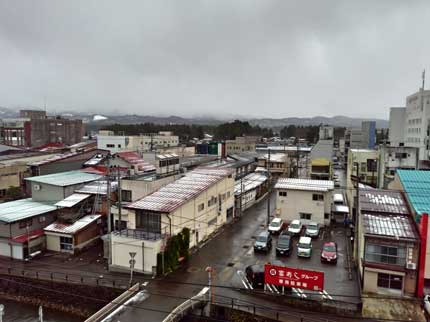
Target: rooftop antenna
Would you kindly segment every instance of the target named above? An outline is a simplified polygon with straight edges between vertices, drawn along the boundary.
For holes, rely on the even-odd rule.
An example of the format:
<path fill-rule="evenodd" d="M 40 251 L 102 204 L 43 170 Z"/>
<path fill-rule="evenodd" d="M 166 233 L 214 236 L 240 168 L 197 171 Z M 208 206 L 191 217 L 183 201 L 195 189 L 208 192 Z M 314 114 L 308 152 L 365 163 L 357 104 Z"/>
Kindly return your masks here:
<path fill-rule="evenodd" d="M 425 68 L 422 73 L 422 90 L 426 89 L 425 88 Z"/>
<path fill-rule="evenodd" d="M 44 108 L 46 114 L 47 111 L 47 98 L 45 94 L 44 99 Z"/>

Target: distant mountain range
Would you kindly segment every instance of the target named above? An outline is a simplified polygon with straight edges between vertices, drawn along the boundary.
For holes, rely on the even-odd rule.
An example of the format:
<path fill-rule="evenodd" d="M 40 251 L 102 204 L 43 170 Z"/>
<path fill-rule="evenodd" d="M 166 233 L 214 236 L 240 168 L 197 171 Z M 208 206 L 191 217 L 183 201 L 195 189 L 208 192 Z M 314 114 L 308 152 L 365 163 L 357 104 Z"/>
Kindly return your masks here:
<path fill-rule="evenodd" d="M 365 118 L 355 118 L 344 116 L 340 116 L 328 117 L 318 116 L 306 118 L 293 117 L 283 118 L 254 118 L 236 117 L 229 119 L 219 119 L 207 117 L 201 117 L 187 118 L 176 116 L 169 116 L 165 117 L 159 116 L 145 116 L 133 114 L 119 115 L 111 115 L 93 114 L 70 112 L 63 112 L 59 115 L 69 118 L 79 118 L 89 125 L 99 127 L 105 125 L 116 123 L 124 124 L 143 123 L 168 124 L 182 124 L 215 125 L 230 121 L 237 119 L 244 121 L 248 121 L 253 125 L 258 125 L 262 127 L 275 128 L 281 128 L 288 125 L 304 126 L 307 125 L 318 125 L 323 124 L 338 127 L 360 127 L 362 121 L 367 121 L 371 120 L 376 121 L 376 128 L 388 128 L 388 120 Z M 11 118 L 18 117 L 18 110 L 14 110 L 0 106 L 0 118 Z"/>

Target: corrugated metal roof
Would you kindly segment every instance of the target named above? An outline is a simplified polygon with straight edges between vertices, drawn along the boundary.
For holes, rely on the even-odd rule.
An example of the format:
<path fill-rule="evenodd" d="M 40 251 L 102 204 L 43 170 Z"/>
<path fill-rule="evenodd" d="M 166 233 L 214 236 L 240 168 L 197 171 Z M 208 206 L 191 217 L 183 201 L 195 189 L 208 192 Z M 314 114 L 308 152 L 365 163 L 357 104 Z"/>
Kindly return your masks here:
<path fill-rule="evenodd" d="M 410 217 L 403 215 L 366 214 L 362 214 L 363 218 L 363 225 L 365 234 L 391 237 L 396 238 L 419 239 L 418 234 Z"/>
<path fill-rule="evenodd" d="M 29 199 L 24 199 L 2 203 L 0 205 L 0 221 L 9 223 L 14 222 L 46 213 L 53 211 L 57 209 L 53 204 L 33 201 L 30 197 Z"/>
<path fill-rule="evenodd" d="M 402 170 L 398 169 L 397 173 L 411 205 L 414 209 L 417 214 L 430 213 L 430 171 L 414 170 Z"/>
<path fill-rule="evenodd" d="M 58 154 L 43 160 L 39 161 L 32 162 L 27 165 L 31 166 L 38 166 L 51 163 L 57 161 L 62 160 L 78 155 L 82 154 L 82 152 L 68 152 L 70 153 Z"/>
<path fill-rule="evenodd" d="M 370 190 L 360 190 L 360 208 L 361 212 L 376 212 L 396 214 L 409 214 L 409 212 L 404 199 L 401 193 L 396 191 L 375 189 Z"/>
<path fill-rule="evenodd" d="M 89 182 L 97 180 L 103 177 L 101 175 L 93 174 L 75 170 L 76 171 L 70 171 L 52 174 L 33 177 L 25 178 L 25 180 L 53 185 L 56 186 L 66 186 Z"/>
<path fill-rule="evenodd" d="M 261 185 L 265 182 L 267 181 L 267 176 L 261 173 L 251 173 L 240 180 L 236 181 L 235 188 L 235 195 L 240 195 L 243 187 L 243 192 L 246 192 L 254 189 Z"/>
<path fill-rule="evenodd" d="M 309 191 L 326 192 L 334 189 L 334 182 L 330 180 L 315 180 L 309 179 L 287 178 L 279 178 L 275 186 L 275 189 L 281 189 L 298 190 Z"/>
<path fill-rule="evenodd" d="M 88 215 L 70 224 L 68 224 L 59 222 L 55 222 L 48 226 L 44 228 L 45 233 L 48 232 L 60 233 L 65 234 L 74 234 L 81 230 L 100 218 L 102 216 L 100 215 Z"/>
<path fill-rule="evenodd" d="M 56 203 L 55 206 L 68 208 L 71 207 L 75 206 L 77 204 L 91 196 L 89 194 L 73 193 L 73 194 L 62 200 Z"/>
<path fill-rule="evenodd" d="M 107 191 L 107 181 L 103 180 L 97 180 L 99 181 L 94 181 L 86 184 L 82 187 L 74 191 L 77 193 L 92 194 L 106 195 Z M 110 182 L 111 190 L 112 192 L 117 190 L 118 186 L 118 184 L 115 180 Z"/>
<path fill-rule="evenodd" d="M 206 168 L 197 168 L 176 181 L 165 186 L 150 195 L 143 198 L 126 206 L 127 208 L 169 213 L 173 211 L 221 180 L 232 173 L 232 170 L 228 169 Z"/>

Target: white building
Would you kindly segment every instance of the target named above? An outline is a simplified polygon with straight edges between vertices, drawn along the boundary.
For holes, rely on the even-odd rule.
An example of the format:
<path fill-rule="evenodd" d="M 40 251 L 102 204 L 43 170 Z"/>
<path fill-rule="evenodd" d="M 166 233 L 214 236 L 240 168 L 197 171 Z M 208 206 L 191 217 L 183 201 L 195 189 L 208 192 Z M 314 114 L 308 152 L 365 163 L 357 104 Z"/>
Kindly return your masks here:
<path fill-rule="evenodd" d="M 316 222 L 321 225 L 328 225 L 330 222 L 330 218 L 332 195 L 334 189 L 334 185 L 333 181 L 325 180 L 295 179 L 297 178 L 279 178 L 275 186 L 276 194 L 276 206 L 279 216 L 287 222 L 291 222 L 292 220 L 299 219 L 305 224 L 311 221 Z"/>
<path fill-rule="evenodd" d="M 406 98 L 406 108 L 391 108 L 390 113 L 390 130 L 389 137 L 392 146 L 402 145 L 410 147 L 415 147 L 419 149 L 419 160 L 429 160 L 430 142 L 429 143 L 430 107 L 430 90 L 422 90 L 421 90 L 411 95 Z"/>
<path fill-rule="evenodd" d="M 160 149 L 172 147 L 177 147 L 179 144 L 179 137 L 170 132 L 163 131 L 156 133 L 144 134 L 137 136 L 114 135 L 114 133 L 110 131 L 100 131 L 97 137 L 97 148 L 108 150 L 112 153 L 115 153 L 123 151 L 154 151 L 160 148 Z"/>
<path fill-rule="evenodd" d="M 334 130 L 333 126 L 320 126 L 319 131 L 319 140 L 326 140 L 333 139 L 334 137 Z"/>
<path fill-rule="evenodd" d="M 190 229 L 190 237 L 189 248 L 194 247 L 205 240 L 227 222 L 228 218 L 233 216 L 234 206 L 234 189 L 235 183 L 231 169 L 201 168 L 190 172 L 180 179 L 137 201 L 126 206 L 128 213 L 127 229 L 112 233 L 111 238 L 112 270 L 129 270 L 130 251 L 135 253 L 135 270 L 139 272 L 152 273 L 157 267 L 157 254 L 162 252 L 169 236 L 177 235 L 184 228 Z"/>

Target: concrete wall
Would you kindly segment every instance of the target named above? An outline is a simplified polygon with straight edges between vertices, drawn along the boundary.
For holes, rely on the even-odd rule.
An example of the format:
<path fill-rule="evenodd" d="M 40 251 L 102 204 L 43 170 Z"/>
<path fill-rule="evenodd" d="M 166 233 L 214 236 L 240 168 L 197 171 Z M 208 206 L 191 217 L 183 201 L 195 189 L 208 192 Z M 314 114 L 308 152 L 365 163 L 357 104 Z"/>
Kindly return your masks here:
<path fill-rule="evenodd" d="M 27 175 L 27 167 L 28 166 L 24 165 L 15 164 L 15 165 L 6 166 L 4 167 L 0 166 L 0 190 L 6 190 L 10 187 L 21 187 L 22 182 L 22 178 Z"/>
<path fill-rule="evenodd" d="M 60 247 L 60 235 L 50 234 L 52 233 L 46 233 L 46 244 L 47 250 L 53 251 L 60 252 L 62 251 Z M 71 251 L 66 251 L 69 252 L 73 252 Z"/>
<path fill-rule="evenodd" d="M 98 149 L 102 149 L 110 151 L 111 153 L 115 153 L 127 150 L 127 141 L 125 136 L 97 135 L 97 147 Z M 109 146 L 112 145 L 114 146 Z"/>
<path fill-rule="evenodd" d="M 148 195 L 166 185 L 172 182 L 181 177 L 179 174 L 174 176 L 170 176 L 160 179 L 152 181 L 138 180 L 126 179 L 121 181 L 122 186 L 122 190 L 130 190 L 132 195 L 132 201 L 135 201 L 144 197 Z"/>
<path fill-rule="evenodd" d="M 129 252 L 136 252 L 134 269 L 139 272 L 152 273 L 152 268 L 157 266 L 157 254 L 160 252 L 162 240 L 152 241 L 128 238 L 122 236 L 112 235 L 112 267 L 128 271 L 130 266 L 129 262 L 130 258 Z"/>
<path fill-rule="evenodd" d="M 330 218 L 325 219 L 324 214 L 330 214 L 331 208 L 331 192 L 324 193 L 307 191 L 292 190 L 276 189 L 276 206 L 281 218 L 288 222 L 296 219 L 300 219 L 300 213 L 308 213 L 312 214 L 311 220 L 301 220 L 305 224 L 310 221 L 314 221 L 321 225 L 326 225 L 330 223 Z M 324 195 L 324 201 L 313 201 L 313 194 L 320 194 Z M 287 196 L 285 197 L 279 195 L 279 191 L 287 191 Z"/>
<path fill-rule="evenodd" d="M 82 183 L 74 185 L 62 187 L 63 186 L 57 186 L 31 181 L 31 192 L 33 201 L 58 201 L 62 200 L 70 195 L 74 193 L 74 191 L 86 184 Z M 35 189 L 35 185 L 39 185 L 40 189 L 39 190 Z"/>

